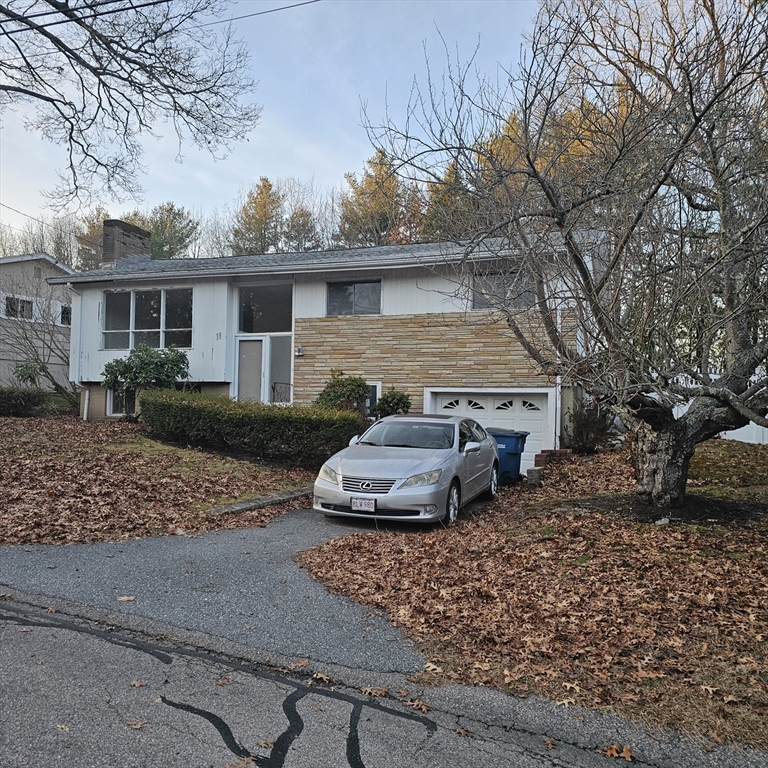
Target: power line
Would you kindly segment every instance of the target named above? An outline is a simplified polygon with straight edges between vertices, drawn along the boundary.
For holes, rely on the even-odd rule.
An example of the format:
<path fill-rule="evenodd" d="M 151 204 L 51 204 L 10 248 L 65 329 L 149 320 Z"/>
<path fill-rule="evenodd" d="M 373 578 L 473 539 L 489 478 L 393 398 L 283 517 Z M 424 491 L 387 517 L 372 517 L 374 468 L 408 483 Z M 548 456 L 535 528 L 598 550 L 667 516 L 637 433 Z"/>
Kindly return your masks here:
<path fill-rule="evenodd" d="M 0 206 L 32 220 L 45 226 L 55 231 L 56 227 L 43 220 L 39 219 L 35 217 L 1 202 L 0 201 Z M 5 226 L 11 226 L 10 224 Z M 74 234 L 73 232 L 68 234 Z"/>
<path fill-rule="evenodd" d="M 125 2 L 125 0 L 98 0 L 100 1 L 90 3 L 86 6 L 74 7 L 69 7 L 65 10 L 75 11 L 88 10 L 105 5 L 121 2 Z M 62 10 L 50 10 L 23 16 L 23 20 L 26 21 L 32 19 L 61 14 Z M 16 21 L 14 18 L 7 18 L 5 19 L 0 19 L 0 25 Z"/>
<path fill-rule="evenodd" d="M 230 19 L 219 20 L 203 24 L 197 26 L 197 28 L 201 28 L 205 27 L 253 17 L 290 9 L 320 2 L 320 0 L 306 0 L 303 2 L 259 12 L 228 18 Z"/>
<path fill-rule="evenodd" d="M 28 32 L 34 32 L 54 26 L 71 23 L 93 20 L 104 16 L 127 12 L 153 6 L 169 3 L 173 0 L 150 0 L 152 1 L 130 6 L 105 10 L 71 18 L 66 18 L 45 23 L 8 30 L 0 30 L 5 37 Z M 302 2 L 254 13 L 214 21 L 194 26 L 194 28 L 200 28 L 227 23 L 232 21 L 264 15 L 320 2 L 320 0 L 306 0 Z M 27 17 L 19 15 L 18 18 L 9 17 L 0 21 L 0 23 L 7 22 L 23 23 L 34 16 Z M 100 5 L 106 5 L 120 0 L 105 0 L 100 3 L 95 3 L 90 6 L 67 10 L 85 10 Z M 37 15 L 48 15 L 49 12 Z M 9 12 L 5 11 L 6 17 Z"/>
<path fill-rule="evenodd" d="M 93 20 L 108 15 L 112 15 L 151 6 L 166 4 L 173 0 L 151 0 L 151 1 L 135 5 L 131 5 L 130 8 L 124 8 L 108 9 L 100 12 L 96 12 L 73 18 L 66 18 L 42 24 L 23 27 L 6 31 L 2 29 L 2 34 L 8 37 L 17 34 L 29 32 L 34 32 L 58 25 Z M 14 21 L 18 23 L 22 23 L 26 21 L 26 17 L 20 16 L 17 18 L 9 18 L 8 21 Z"/>

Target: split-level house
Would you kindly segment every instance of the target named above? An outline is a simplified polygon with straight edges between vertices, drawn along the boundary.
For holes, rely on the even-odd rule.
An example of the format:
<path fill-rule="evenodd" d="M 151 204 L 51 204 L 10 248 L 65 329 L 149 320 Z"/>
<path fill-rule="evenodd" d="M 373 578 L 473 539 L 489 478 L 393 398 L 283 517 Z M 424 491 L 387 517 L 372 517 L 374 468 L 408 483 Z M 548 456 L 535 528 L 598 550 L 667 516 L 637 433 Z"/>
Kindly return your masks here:
<path fill-rule="evenodd" d="M 503 322 L 493 317 L 479 292 L 460 288 L 453 263 L 463 257 L 460 250 L 444 244 L 418 244 L 303 253 L 288 253 L 208 259 L 151 260 L 144 254 L 118 258 L 96 270 L 66 277 L 72 289 L 72 344 L 70 377 L 81 386 L 81 416 L 87 420 L 121 417 L 126 405 L 102 386 L 104 365 L 142 343 L 159 348 L 174 346 L 187 351 L 191 382 L 201 391 L 268 403 L 311 404 L 336 370 L 366 379 L 374 399 L 391 386 L 412 396 L 413 412 L 467 414 L 483 425 L 530 432 L 522 464 L 527 468 L 541 449 L 557 447 L 562 411 L 562 393 L 557 381 L 541 375 Z"/>
<path fill-rule="evenodd" d="M 46 282 L 48 278 L 60 277 L 67 281 L 74 271 L 48 254 L 40 253 L 0 258 L 0 387 L 16 383 L 15 370 L 19 363 L 39 362 L 45 364 L 57 382 L 66 387 L 69 376 L 68 365 L 71 316 L 70 293 L 64 286 L 51 286 Z"/>

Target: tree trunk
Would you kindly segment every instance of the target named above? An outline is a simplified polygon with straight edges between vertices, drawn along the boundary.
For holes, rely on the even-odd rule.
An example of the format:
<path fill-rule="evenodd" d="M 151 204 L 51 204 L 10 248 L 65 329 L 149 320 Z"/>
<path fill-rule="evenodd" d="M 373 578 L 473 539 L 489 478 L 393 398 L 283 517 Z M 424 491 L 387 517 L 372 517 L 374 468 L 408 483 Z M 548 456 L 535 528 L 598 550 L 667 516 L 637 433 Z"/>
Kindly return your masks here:
<path fill-rule="evenodd" d="M 645 500 L 659 508 L 680 506 L 684 501 L 689 465 L 695 449 L 695 443 L 691 441 L 683 424 L 677 422 L 660 431 L 653 430 L 649 425 L 643 425 L 636 433 L 636 470 L 638 486 L 637 491 Z"/>

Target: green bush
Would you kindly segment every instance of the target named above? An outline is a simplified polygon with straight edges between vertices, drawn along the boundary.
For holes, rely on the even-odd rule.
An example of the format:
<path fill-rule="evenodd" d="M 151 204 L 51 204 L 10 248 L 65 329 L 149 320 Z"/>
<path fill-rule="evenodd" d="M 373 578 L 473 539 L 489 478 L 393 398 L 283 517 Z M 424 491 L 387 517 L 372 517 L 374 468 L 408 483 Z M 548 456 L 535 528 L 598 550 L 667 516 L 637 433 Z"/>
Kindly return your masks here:
<path fill-rule="evenodd" d="M 411 399 L 408 394 L 397 390 L 392 386 L 390 389 L 384 392 L 371 409 L 372 414 L 378 418 L 382 418 L 386 416 L 398 414 L 407 414 L 411 407 Z"/>
<path fill-rule="evenodd" d="M 358 413 L 334 411 L 310 406 L 284 406 L 232 401 L 227 397 L 170 390 L 147 390 L 140 397 L 141 410 L 144 423 L 153 433 L 172 440 L 191 444 L 215 446 L 229 450 L 246 452 L 256 457 L 272 461 L 287 462 L 309 468 L 317 468 L 331 455 L 347 445 L 351 437 L 362 432 L 368 424 Z"/>
<path fill-rule="evenodd" d="M 362 377 L 347 376 L 340 370 L 333 369 L 331 373 L 331 378 L 322 391 L 315 402 L 320 407 L 338 410 L 346 410 L 357 411 L 363 415 L 367 399 L 370 395 L 371 387 Z"/>
<path fill-rule="evenodd" d="M 12 416 L 16 417 L 37 416 L 47 413 L 51 404 L 51 393 L 42 389 L 30 387 L 0 387 L 0 416 Z"/>

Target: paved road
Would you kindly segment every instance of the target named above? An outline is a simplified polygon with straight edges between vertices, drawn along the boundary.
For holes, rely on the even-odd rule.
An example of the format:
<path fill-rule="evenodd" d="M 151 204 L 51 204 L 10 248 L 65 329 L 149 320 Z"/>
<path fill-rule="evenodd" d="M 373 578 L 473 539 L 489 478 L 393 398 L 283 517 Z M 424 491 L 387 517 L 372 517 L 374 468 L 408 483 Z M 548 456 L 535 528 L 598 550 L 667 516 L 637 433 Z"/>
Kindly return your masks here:
<path fill-rule="evenodd" d="M 0 764 L 3 768 L 115 766 L 219 768 L 245 765 L 380 768 L 391 766 L 437 767 L 567 766 L 575 768 L 620 764 L 598 753 L 612 744 L 630 745 L 638 765 L 663 768 L 768 768 L 765 754 L 721 748 L 704 753 L 701 743 L 658 733 L 596 713 L 560 707 L 533 697 L 522 700 L 484 689 L 450 686 L 422 690 L 407 680 L 425 662 L 408 641 L 383 618 L 347 600 L 329 595 L 293 563 L 294 553 L 354 528 L 301 511 L 288 513 L 266 528 L 193 537 L 169 537 L 117 544 L 0 548 L 0 627 Z M 403 701 L 426 700 L 428 713 L 406 706 Z M 362 689 L 387 688 L 387 696 L 365 696 Z M 119 596 L 134 596 L 133 602 L 117 602 Z"/>

